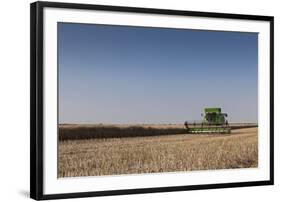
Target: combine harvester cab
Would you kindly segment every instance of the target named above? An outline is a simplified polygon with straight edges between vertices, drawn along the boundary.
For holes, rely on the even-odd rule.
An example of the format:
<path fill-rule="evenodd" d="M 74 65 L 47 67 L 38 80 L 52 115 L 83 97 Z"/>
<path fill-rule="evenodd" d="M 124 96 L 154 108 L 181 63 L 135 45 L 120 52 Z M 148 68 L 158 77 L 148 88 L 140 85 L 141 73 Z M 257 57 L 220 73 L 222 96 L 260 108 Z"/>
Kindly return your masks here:
<path fill-rule="evenodd" d="M 189 124 L 185 121 L 185 126 L 188 132 L 188 133 L 199 134 L 216 134 L 214 133 L 221 134 L 229 134 L 231 133 L 231 129 L 226 118 L 227 118 L 227 114 L 221 112 L 221 108 L 205 108 L 204 111 L 204 116 L 202 113 L 203 118 L 202 122 L 194 122 L 193 124 Z"/>

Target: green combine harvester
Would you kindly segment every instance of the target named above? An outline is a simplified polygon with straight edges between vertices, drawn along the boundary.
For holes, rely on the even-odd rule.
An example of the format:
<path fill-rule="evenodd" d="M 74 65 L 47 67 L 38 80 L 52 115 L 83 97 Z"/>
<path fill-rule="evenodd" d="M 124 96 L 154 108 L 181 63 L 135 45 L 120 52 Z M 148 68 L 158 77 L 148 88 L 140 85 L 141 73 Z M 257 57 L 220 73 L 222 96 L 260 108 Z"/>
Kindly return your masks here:
<path fill-rule="evenodd" d="M 227 134 L 231 133 L 231 129 L 226 118 L 227 118 L 227 114 L 221 112 L 221 108 L 205 108 L 204 111 L 205 115 L 201 114 L 201 116 L 204 116 L 203 121 L 199 123 L 200 122 L 194 122 L 190 124 L 187 122 L 184 124 L 188 132 L 188 133 L 199 134 L 217 133 L 222 134 L 224 133 Z"/>

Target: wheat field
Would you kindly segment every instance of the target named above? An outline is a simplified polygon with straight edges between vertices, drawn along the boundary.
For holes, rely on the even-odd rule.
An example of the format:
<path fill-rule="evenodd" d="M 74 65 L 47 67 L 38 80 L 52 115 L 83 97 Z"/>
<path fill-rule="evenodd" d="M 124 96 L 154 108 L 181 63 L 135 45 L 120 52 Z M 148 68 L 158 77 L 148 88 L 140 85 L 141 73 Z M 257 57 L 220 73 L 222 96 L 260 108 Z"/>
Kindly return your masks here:
<path fill-rule="evenodd" d="M 59 143 L 58 176 L 63 177 L 92 176 L 108 175 L 129 174 L 167 172 L 224 169 L 258 167 L 258 142 L 257 127 L 252 128 L 236 129 L 230 134 L 195 135 L 187 134 L 171 134 L 148 136 L 113 138 L 99 138 L 60 140 Z"/>

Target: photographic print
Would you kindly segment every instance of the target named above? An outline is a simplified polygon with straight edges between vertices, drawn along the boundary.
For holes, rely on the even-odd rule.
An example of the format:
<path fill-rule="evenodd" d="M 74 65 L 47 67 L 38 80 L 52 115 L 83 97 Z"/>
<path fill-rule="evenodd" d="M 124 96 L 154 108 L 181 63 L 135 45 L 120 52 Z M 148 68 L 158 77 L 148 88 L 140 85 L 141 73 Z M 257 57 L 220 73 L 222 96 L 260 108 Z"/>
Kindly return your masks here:
<path fill-rule="evenodd" d="M 35 2 L 31 4 L 30 33 L 30 83 L 30 192 L 31 198 L 38 200 L 177 191 L 267 185 L 273 185 L 274 173 L 273 99 L 274 34 L 274 17 L 268 16 L 130 7 L 50 2 Z"/>
<path fill-rule="evenodd" d="M 89 24 L 68 23 L 58 23 L 59 136 L 58 177 L 68 177 L 131 174 L 223 169 L 253 168 L 258 167 L 258 33 L 162 28 Z"/>

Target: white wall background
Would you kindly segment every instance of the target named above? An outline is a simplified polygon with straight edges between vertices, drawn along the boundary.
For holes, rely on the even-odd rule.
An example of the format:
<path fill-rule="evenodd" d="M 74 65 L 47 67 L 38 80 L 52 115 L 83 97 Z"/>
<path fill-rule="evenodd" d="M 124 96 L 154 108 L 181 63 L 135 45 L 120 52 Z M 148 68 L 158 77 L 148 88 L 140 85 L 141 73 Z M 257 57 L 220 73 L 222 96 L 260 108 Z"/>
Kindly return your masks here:
<path fill-rule="evenodd" d="M 0 99 L 0 190 L 0 201 L 17 201 L 17 202 L 30 200 L 29 197 L 29 6 L 30 0 L 17 0 L 9 1 L 1 1 L 0 13 Z M 165 1 L 157 0 L 136 0 L 132 1 L 124 0 L 86 0 L 78 1 L 73 0 L 70 2 L 112 5 L 174 9 L 217 12 L 264 15 L 271 15 L 275 16 L 275 186 L 270 186 L 239 188 L 181 192 L 149 194 L 122 196 L 115 196 L 94 198 L 72 199 L 67 201 L 89 201 L 93 200 L 101 202 L 120 201 L 170 201 L 174 200 L 179 201 L 226 201 L 230 202 L 245 201 L 277 201 L 281 194 L 281 188 L 280 184 L 281 180 L 280 172 L 281 168 L 281 161 L 280 157 L 281 149 L 280 142 L 281 124 L 277 123 L 281 121 L 281 100 L 281 91 L 277 91 L 281 85 L 281 71 L 280 66 L 281 64 L 279 56 L 281 49 L 280 37 L 281 35 L 281 18 L 280 5 L 278 5 L 279 0 L 227 0 L 214 0 L 210 1 L 206 0 L 188 0 L 190 1 L 178 0 Z"/>

